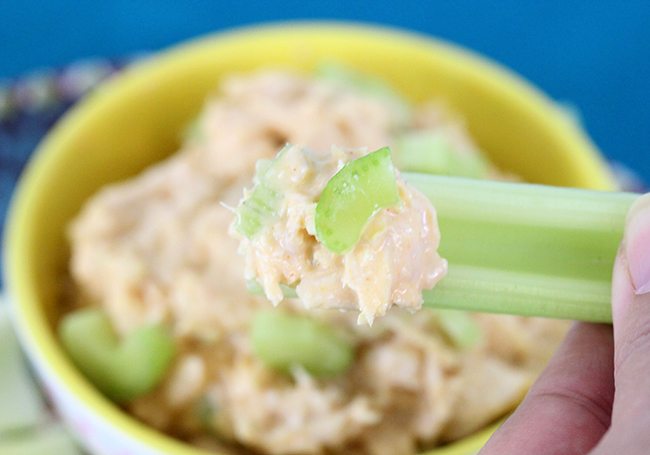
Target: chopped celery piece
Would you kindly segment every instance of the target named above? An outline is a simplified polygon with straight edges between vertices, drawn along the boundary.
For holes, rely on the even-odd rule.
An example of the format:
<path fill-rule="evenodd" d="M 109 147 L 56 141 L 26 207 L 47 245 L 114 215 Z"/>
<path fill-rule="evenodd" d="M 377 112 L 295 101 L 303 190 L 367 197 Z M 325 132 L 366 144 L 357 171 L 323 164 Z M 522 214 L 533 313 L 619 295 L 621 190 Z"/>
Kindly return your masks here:
<path fill-rule="evenodd" d="M 623 236 L 627 211 L 639 195 L 631 193 L 597 191 L 530 184 L 500 182 L 423 174 L 402 173 L 403 179 L 428 197 L 436 209 L 441 233 L 440 255 L 449 261 L 448 275 L 433 289 L 423 291 L 424 305 L 428 307 L 611 323 L 611 274 L 617 250 Z"/>
<path fill-rule="evenodd" d="M 336 62 L 327 62 L 320 65 L 316 71 L 316 75 L 321 78 L 340 85 L 352 88 L 360 93 L 379 99 L 389 104 L 398 118 L 402 121 L 407 121 L 410 111 L 409 106 L 403 98 L 387 83 L 381 79 L 361 72 L 356 71 L 351 68 Z"/>
<path fill-rule="evenodd" d="M 64 347 L 77 367 L 87 376 L 90 381 L 111 398 L 119 402 L 129 401 L 150 391 L 161 381 L 172 362 L 175 350 L 173 339 L 166 329 L 158 325 L 140 327 L 119 342 L 105 313 L 98 309 L 82 309 L 66 315 L 60 323 L 59 334 Z"/>
<path fill-rule="evenodd" d="M 39 455 L 44 454 L 67 455 L 81 455 L 82 452 L 77 447 L 73 441 L 73 439 L 62 424 L 58 423 L 52 423 L 42 428 L 36 427 L 32 430 L 9 436 L 0 439 L 0 453 L 3 455 Z"/>
<path fill-rule="evenodd" d="M 351 363 L 354 355 L 352 346 L 331 328 L 325 324 L 304 316 L 294 315 L 278 310 L 266 310 L 257 314 L 253 320 L 251 334 L 254 351 L 257 357 L 269 367 L 286 373 L 292 366 L 300 366 L 315 376 L 324 377 L 331 377 L 342 373 L 347 370 Z"/>
<path fill-rule="evenodd" d="M 2 406 L 0 410 L 0 435 L 10 432 L 30 427 L 40 422 L 45 412 L 44 404 L 23 360 L 18 342 L 11 327 L 5 304 L 0 301 L 0 402 Z M 5 453 L 1 449 L 0 453 Z"/>
<path fill-rule="evenodd" d="M 316 233 L 319 241 L 334 253 L 342 253 L 353 247 L 359 240 L 365 227 L 370 219 L 378 210 L 396 205 L 400 201 L 395 172 L 391 159 L 389 148 L 385 147 L 348 163 L 330 179 L 323 191 L 316 207 L 315 218 Z"/>
<path fill-rule="evenodd" d="M 407 134 L 398 139 L 394 152 L 394 163 L 401 170 L 446 175 L 450 175 L 477 178 L 485 178 L 490 167 L 487 162 L 482 156 L 459 152 L 445 135 L 441 132 L 422 131 Z"/>
<path fill-rule="evenodd" d="M 467 349 L 479 342 L 482 336 L 481 329 L 477 323 L 465 312 L 454 310 L 436 310 L 437 321 L 440 328 L 448 338 L 453 345 L 461 349 Z"/>
<path fill-rule="evenodd" d="M 237 217 L 235 227 L 238 232 L 248 238 L 252 238 L 265 226 L 271 222 L 277 217 L 279 208 L 283 197 L 282 193 L 275 188 L 276 185 L 274 171 L 274 164 L 280 160 L 288 145 L 280 150 L 272 160 L 259 160 L 256 164 L 256 171 L 254 179 L 254 186 L 250 193 L 242 200 L 236 210 Z"/>
<path fill-rule="evenodd" d="M 237 208 L 237 219 L 236 228 L 239 233 L 249 238 L 253 237 L 270 221 L 274 219 L 277 213 L 281 199 L 281 193 L 270 188 L 267 184 L 259 183 L 248 196 Z"/>

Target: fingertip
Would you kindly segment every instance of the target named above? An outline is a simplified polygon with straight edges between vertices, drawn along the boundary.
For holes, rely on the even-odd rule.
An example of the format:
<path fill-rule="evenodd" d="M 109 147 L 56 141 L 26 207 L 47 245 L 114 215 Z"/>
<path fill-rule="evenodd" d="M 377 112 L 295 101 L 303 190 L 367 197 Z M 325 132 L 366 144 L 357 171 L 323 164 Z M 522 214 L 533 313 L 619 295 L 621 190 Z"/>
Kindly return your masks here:
<path fill-rule="evenodd" d="M 647 195 L 632 207 L 627 222 L 625 236 L 616 258 L 612 278 L 612 315 L 614 331 L 616 397 L 614 411 L 619 418 L 625 420 L 631 416 L 637 418 L 644 413 L 650 402 L 650 366 L 650 322 L 650 200 Z"/>
<path fill-rule="evenodd" d="M 625 239 L 622 245 L 629 275 L 636 294 L 639 295 L 650 292 L 650 194 L 645 194 L 637 199 L 628 212 L 625 230 Z"/>

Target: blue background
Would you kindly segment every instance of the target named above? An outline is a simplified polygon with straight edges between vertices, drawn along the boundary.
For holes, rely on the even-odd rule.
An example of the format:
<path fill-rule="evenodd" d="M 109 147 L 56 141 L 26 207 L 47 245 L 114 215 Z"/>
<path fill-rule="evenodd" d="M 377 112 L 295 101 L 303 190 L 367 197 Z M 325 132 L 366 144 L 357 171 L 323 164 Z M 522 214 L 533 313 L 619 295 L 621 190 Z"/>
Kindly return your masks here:
<path fill-rule="evenodd" d="M 479 2 L 466 0 L 444 1 L 319 1 L 293 0 L 257 2 L 240 2 L 156 0 L 73 1 L 0 0 L 0 77 L 14 77 L 40 67 L 65 64 L 81 57 L 130 55 L 145 50 L 155 50 L 193 36 L 229 27 L 263 21 L 294 19 L 345 19 L 399 26 L 444 38 L 481 52 L 510 67 L 538 85 L 555 99 L 572 103 L 581 111 L 585 126 L 596 142 L 608 156 L 625 162 L 650 181 L 650 1 L 509 1 Z"/>

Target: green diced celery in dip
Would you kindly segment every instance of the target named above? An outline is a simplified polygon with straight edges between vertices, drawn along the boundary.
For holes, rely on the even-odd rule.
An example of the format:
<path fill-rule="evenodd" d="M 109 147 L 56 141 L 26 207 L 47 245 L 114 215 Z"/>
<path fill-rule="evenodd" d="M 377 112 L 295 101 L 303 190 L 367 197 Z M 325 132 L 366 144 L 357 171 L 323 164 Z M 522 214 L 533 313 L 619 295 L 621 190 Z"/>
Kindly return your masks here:
<path fill-rule="evenodd" d="M 105 313 L 98 309 L 90 308 L 75 311 L 65 316 L 59 326 L 59 335 L 64 347 L 74 363 L 92 383 L 113 400 L 120 402 L 127 402 L 152 390 L 163 378 L 173 359 L 175 350 L 173 338 L 164 327 L 157 325 L 139 327 L 122 340 L 118 339 Z"/>
<path fill-rule="evenodd" d="M 305 316 L 294 315 L 278 310 L 267 310 L 257 314 L 253 320 L 251 332 L 254 353 L 269 367 L 282 372 L 288 372 L 292 367 L 299 366 L 316 376 L 329 377 L 343 373 L 348 369 L 353 359 L 354 353 L 352 345 L 330 327 L 323 323 Z"/>
<path fill-rule="evenodd" d="M 486 178 L 489 168 L 487 161 L 481 156 L 458 151 L 447 136 L 441 132 L 433 132 L 429 131 L 410 133 L 402 136 L 397 142 L 394 154 L 395 163 L 400 170 L 406 171 L 475 178 Z"/>
<path fill-rule="evenodd" d="M 318 240 L 331 251 L 339 254 L 347 251 L 358 242 L 367 223 L 378 210 L 396 205 L 400 202 L 398 186 L 389 148 L 385 147 L 348 163 L 330 179 L 322 193 L 316 208 L 315 224 Z"/>

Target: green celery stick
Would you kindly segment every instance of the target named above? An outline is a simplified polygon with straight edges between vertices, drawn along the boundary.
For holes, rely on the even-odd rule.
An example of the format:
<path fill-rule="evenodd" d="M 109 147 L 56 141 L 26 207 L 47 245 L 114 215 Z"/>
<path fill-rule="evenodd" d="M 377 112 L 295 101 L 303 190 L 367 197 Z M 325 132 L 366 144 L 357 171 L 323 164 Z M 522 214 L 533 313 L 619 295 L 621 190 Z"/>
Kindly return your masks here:
<path fill-rule="evenodd" d="M 334 253 L 343 253 L 353 247 L 358 241 L 368 221 L 378 210 L 396 205 L 400 201 L 395 172 L 390 155 L 390 149 L 385 147 L 348 163 L 330 179 L 322 193 L 317 205 L 315 215 L 315 224 L 318 240 Z"/>
<path fill-rule="evenodd" d="M 626 213 L 638 194 L 606 192 L 528 184 L 499 182 L 417 174 L 402 173 L 405 179 L 429 198 L 437 211 L 441 234 L 440 254 L 449 261 L 449 274 L 432 290 L 423 292 L 425 305 L 434 308 L 446 308 L 604 322 L 611 321 L 610 291 L 612 267 L 623 233 Z"/>
<path fill-rule="evenodd" d="M 284 372 L 289 371 L 292 366 L 300 366 L 315 376 L 328 377 L 334 376 L 347 370 L 351 363 L 354 355 L 353 347 L 330 327 L 325 324 L 305 316 L 293 315 L 276 309 L 263 311 L 257 314 L 252 323 L 251 334 L 254 352 L 268 367 Z"/>
<path fill-rule="evenodd" d="M 5 304 L 0 301 L 0 404 L 0 439 L 4 438 L 5 433 L 29 428 L 41 422 L 46 412 L 44 404 L 35 384 L 28 371 L 21 354 L 18 342 L 13 332 Z M 0 453 L 4 453 L 1 449 Z"/>
<path fill-rule="evenodd" d="M 129 401 L 150 391 L 161 381 L 172 362 L 175 349 L 173 339 L 166 329 L 158 325 L 144 326 L 135 330 L 122 340 L 118 340 L 106 315 L 100 309 L 90 308 L 76 311 L 65 316 L 59 326 L 59 334 L 64 347 L 77 367 L 87 376 L 89 380 L 113 400 L 120 402 Z"/>

